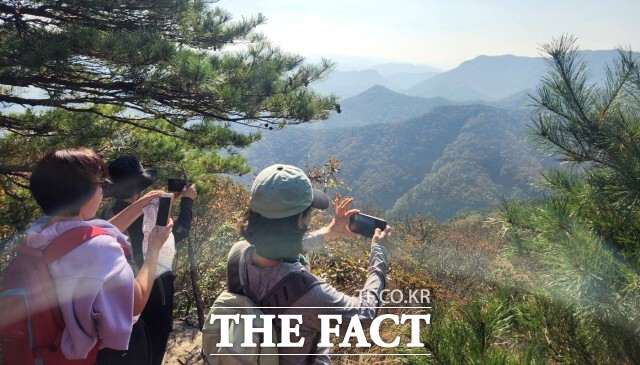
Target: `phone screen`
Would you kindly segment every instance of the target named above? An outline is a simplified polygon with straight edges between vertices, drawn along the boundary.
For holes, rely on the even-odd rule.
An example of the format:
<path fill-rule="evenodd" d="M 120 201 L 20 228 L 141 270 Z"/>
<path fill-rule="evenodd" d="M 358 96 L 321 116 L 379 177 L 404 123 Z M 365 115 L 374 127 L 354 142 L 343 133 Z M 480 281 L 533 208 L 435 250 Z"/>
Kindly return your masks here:
<path fill-rule="evenodd" d="M 167 226 L 170 213 L 171 201 L 174 194 L 163 194 L 160 198 L 159 202 L 159 206 L 156 221 L 156 226 Z"/>
<path fill-rule="evenodd" d="M 382 230 L 386 229 L 387 222 L 379 218 L 359 213 L 350 217 L 349 230 L 355 233 L 368 237 L 373 237 L 376 228 L 380 228 Z"/>
<path fill-rule="evenodd" d="M 168 183 L 167 188 L 169 192 L 182 192 L 187 183 L 186 180 L 182 179 L 168 179 Z"/>

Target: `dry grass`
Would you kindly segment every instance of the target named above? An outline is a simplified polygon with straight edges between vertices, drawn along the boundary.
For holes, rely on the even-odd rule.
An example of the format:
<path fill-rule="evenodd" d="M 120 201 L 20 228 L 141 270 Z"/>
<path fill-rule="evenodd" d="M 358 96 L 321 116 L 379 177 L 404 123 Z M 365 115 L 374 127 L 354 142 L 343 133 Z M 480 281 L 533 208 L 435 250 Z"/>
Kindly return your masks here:
<path fill-rule="evenodd" d="M 494 227 L 486 225 L 483 216 L 474 216 L 454 222 L 439 223 L 427 218 L 415 217 L 403 222 L 391 222 L 394 228 L 394 246 L 391 250 L 390 266 L 387 285 L 388 290 L 398 289 L 406 293 L 409 289 L 430 288 L 432 304 L 447 306 L 462 302 L 472 294 L 490 292 L 494 285 L 494 272 L 503 268 L 504 263 L 499 258 L 499 251 L 504 242 Z M 309 255 L 313 272 L 331 283 L 340 290 L 355 296 L 364 283 L 367 274 L 369 239 L 355 239 L 333 241 L 324 248 Z M 177 322 L 170 341 L 165 364 L 201 364 L 200 352 L 201 339 L 191 307 L 190 314 Z M 374 346 L 370 348 L 346 348 L 334 347 L 332 361 L 336 364 L 400 364 L 405 356 L 373 355 L 369 354 L 396 353 L 397 349 L 384 349 Z M 224 285 L 224 271 L 222 264 L 224 256 L 216 258 L 226 252 L 218 246 L 211 246 L 202 267 L 201 277 L 208 305 Z M 381 330 L 383 339 L 390 340 L 400 334 L 402 344 L 408 341 L 408 324 L 400 326 L 385 324 Z M 429 312 L 424 309 L 381 309 L 381 314 L 393 314 Z M 314 217 L 312 229 L 326 224 L 329 218 L 326 214 Z"/>

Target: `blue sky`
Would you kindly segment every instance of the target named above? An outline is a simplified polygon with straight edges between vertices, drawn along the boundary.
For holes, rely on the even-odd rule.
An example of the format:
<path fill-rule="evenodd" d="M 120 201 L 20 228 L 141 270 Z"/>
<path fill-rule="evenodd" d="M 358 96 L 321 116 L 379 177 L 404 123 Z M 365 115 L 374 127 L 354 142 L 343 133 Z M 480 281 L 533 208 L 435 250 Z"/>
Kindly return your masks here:
<path fill-rule="evenodd" d="M 267 17 L 267 23 L 259 28 L 271 41 L 286 50 L 311 57 L 319 55 L 341 55 L 429 65 L 445 69 L 454 68 L 462 62 L 480 55 L 494 55 L 511 54 L 523 56 L 539 56 L 539 46 L 565 33 L 576 35 L 581 49 L 611 49 L 622 45 L 640 51 L 640 0 L 540 0 L 536 1 L 508 0 L 398 0 L 394 1 L 366 0 L 220 0 L 216 5 L 228 10 L 237 18 L 261 13 Z"/>

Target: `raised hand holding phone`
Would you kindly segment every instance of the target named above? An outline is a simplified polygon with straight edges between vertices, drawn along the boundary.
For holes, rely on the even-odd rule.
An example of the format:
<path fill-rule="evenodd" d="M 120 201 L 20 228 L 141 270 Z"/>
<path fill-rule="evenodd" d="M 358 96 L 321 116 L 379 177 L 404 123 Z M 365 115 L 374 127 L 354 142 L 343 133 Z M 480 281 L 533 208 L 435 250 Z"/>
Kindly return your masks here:
<path fill-rule="evenodd" d="M 372 239 L 372 244 L 376 243 L 381 245 L 388 249 L 390 248 L 390 240 L 391 232 L 392 228 L 391 225 L 386 225 L 385 229 L 383 230 L 379 228 L 376 228 L 375 231 L 374 235 Z"/>
<path fill-rule="evenodd" d="M 157 252 L 162 249 L 163 246 L 167 241 L 172 231 L 173 225 L 173 220 L 169 218 L 166 226 L 155 226 L 149 234 L 147 250 L 147 256 L 149 252 Z"/>
<path fill-rule="evenodd" d="M 168 225 L 171 209 L 171 205 L 173 194 L 165 193 L 160 196 L 156 222 L 156 226 L 163 226 L 163 227 Z"/>
<path fill-rule="evenodd" d="M 183 177 L 182 179 L 172 178 L 168 179 L 167 186 L 167 191 L 175 193 L 180 193 L 184 191 L 188 187 L 192 186 L 192 182 L 191 182 L 184 166 L 181 167 Z"/>
<path fill-rule="evenodd" d="M 182 192 L 185 188 L 187 185 L 187 181 L 183 179 L 176 179 L 170 178 L 169 180 L 168 178 L 167 189 L 170 192 Z"/>
<path fill-rule="evenodd" d="M 379 218 L 361 213 L 358 213 L 350 216 L 349 229 L 351 232 L 355 233 L 371 238 L 375 235 L 375 229 L 378 228 L 382 231 L 384 231 L 387 225 L 387 222 Z"/>

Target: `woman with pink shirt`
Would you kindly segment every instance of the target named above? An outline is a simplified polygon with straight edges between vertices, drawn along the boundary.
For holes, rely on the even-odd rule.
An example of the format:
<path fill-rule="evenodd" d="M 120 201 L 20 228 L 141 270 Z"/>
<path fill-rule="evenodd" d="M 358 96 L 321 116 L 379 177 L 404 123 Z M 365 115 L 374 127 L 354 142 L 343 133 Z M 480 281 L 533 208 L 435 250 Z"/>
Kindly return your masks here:
<path fill-rule="evenodd" d="M 49 265 L 49 271 L 54 281 L 65 326 L 61 346 L 62 353 L 69 359 L 84 359 L 98 345 L 98 363 L 112 364 L 115 358 L 120 363 L 131 363 L 144 364 L 148 362 L 147 353 L 138 353 L 146 340 L 143 322 L 137 320 L 148 299 L 152 288 L 159 251 L 172 230 L 172 221 L 165 227 L 155 227 L 150 236 L 148 256 L 140 270 L 135 277 L 122 248 L 129 246 L 128 239 L 118 227 L 126 227 L 139 216 L 144 206 L 160 193 L 156 192 L 148 194 L 128 210 L 108 221 L 93 219 L 103 198 L 103 187 L 109 183 L 107 169 L 101 158 L 94 152 L 88 149 L 66 149 L 49 153 L 37 163 L 30 181 L 30 189 L 35 199 L 45 214 L 30 227 L 27 233 L 27 246 L 38 249 L 45 249 L 57 236 L 70 229 L 81 226 L 97 226 L 109 233 L 91 238 L 75 249 Z M 130 342 L 137 344 L 128 351 Z"/>

